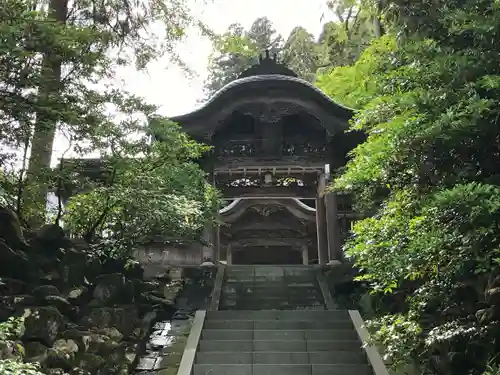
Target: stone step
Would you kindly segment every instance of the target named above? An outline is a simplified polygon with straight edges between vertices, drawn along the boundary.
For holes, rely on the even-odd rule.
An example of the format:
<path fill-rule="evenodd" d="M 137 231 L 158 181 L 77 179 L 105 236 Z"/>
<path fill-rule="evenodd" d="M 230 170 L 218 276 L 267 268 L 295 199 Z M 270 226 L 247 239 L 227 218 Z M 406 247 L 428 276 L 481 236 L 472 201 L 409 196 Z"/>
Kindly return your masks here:
<path fill-rule="evenodd" d="M 332 351 L 357 351 L 361 350 L 362 345 L 360 341 L 356 340 L 288 340 L 284 341 L 276 340 L 262 340 L 258 341 L 254 340 L 200 340 L 199 345 L 199 352 L 289 352 L 309 352 Z"/>
<path fill-rule="evenodd" d="M 208 311 L 206 314 L 206 320 L 230 320 L 234 319 L 239 320 L 282 320 L 319 321 L 317 320 L 328 321 L 351 320 L 347 310 L 319 310 L 315 311 L 287 310 L 262 310 L 258 311 L 254 310 L 242 310 L 234 311 L 226 310 L 224 311 Z"/>
<path fill-rule="evenodd" d="M 295 364 L 243 364 L 229 364 L 225 365 L 217 364 L 195 364 L 194 367 L 193 375 L 373 375 L 371 368 L 367 365 L 355 365 L 315 364 L 311 365 Z"/>
<path fill-rule="evenodd" d="M 253 307 L 258 308 L 269 310 L 286 310 L 290 311 L 297 310 L 305 310 L 309 309 L 320 310 L 325 310 L 325 305 L 320 301 L 307 301 L 297 302 L 299 301 L 292 302 L 288 301 L 272 302 L 261 301 L 259 302 L 255 301 L 251 302 L 237 301 L 221 301 L 220 306 L 220 310 L 247 310 Z"/>
<path fill-rule="evenodd" d="M 228 352 L 202 352 L 196 354 L 195 363 L 202 364 L 366 364 L 367 360 L 364 352 L 360 350 L 354 351 L 338 351 L 308 352 L 241 352 L 228 354 Z"/>
<path fill-rule="evenodd" d="M 275 296 L 252 294 L 240 294 L 222 293 L 221 297 L 222 300 L 237 301 L 242 301 L 253 302 L 261 300 L 268 302 L 276 302 L 283 301 L 298 302 L 298 303 L 306 301 L 323 301 L 323 296 L 313 294 L 305 295 L 288 295 L 284 294 L 280 296 Z"/>
<path fill-rule="evenodd" d="M 251 329 L 264 330 L 334 330 L 353 329 L 352 323 L 348 320 L 335 321 L 307 320 L 286 321 L 280 320 L 225 320 L 207 320 L 204 325 L 204 329 L 226 329 L 247 330 Z"/>
<path fill-rule="evenodd" d="M 271 310 L 280 309 L 280 305 L 281 306 L 287 309 L 294 306 L 298 307 L 303 306 L 324 306 L 323 299 L 313 299 L 315 298 L 308 299 L 290 298 L 274 299 L 274 300 L 262 298 L 263 299 L 253 298 L 244 298 L 240 299 L 232 298 L 226 298 L 222 297 L 220 303 L 221 306 L 227 305 L 228 306 L 233 306 L 238 305 L 241 310 L 248 310 L 252 308 L 267 310 Z"/>
<path fill-rule="evenodd" d="M 274 302 L 270 303 L 260 302 L 261 303 L 253 302 L 241 302 L 239 303 L 235 301 L 221 301 L 220 306 L 220 310 L 230 310 L 234 311 L 243 310 L 248 310 L 252 308 L 258 308 L 268 310 L 280 310 L 284 311 L 286 310 L 290 311 L 297 310 L 325 310 L 325 305 L 319 301 L 315 302 L 292 303 L 285 301 L 280 303 Z"/>
<path fill-rule="evenodd" d="M 310 275 L 299 276 L 289 277 L 275 277 L 275 278 L 264 276 L 260 276 L 230 275 L 225 277 L 224 281 L 231 283 L 241 283 L 250 284 L 254 283 L 259 284 L 269 283 L 275 285 L 281 285 L 289 283 L 310 283 L 316 281 L 316 276 Z"/>
<path fill-rule="evenodd" d="M 319 305 L 323 305 L 323 299 L 309 298 L 280 298 L 282 299 L 256 298 L 255 297 L 249 298 L 221 297 L 221 305 L 230 305 L 249 306 L 249 308 L 252 308 L 268 310 L 272 310 L 276 308 L 275 306 L 300 306 Z M 271 306 L 267 309 L 266 306 Z M 243 306 L 242 309 L 246 309 Z"/>
<path fill-rule="evenodd" d="M 291 275 L 314 274 L 319 270 L 316 268 L 312 268 L 307 265 L 283 266 L 261 265 L 254 266 L 242 265 L 230 265 L 226 267 L 226 274 L 250 274 L 259 276 L 266 275 L 288 276 Z"/>
<path fill-rule="evenodd" d="M 326 310 L 324 305 L 303 305 L 299 306 L 295 305 L 279 306 L 268 305 L 270 306 L 263 306 L 263 308 L 276 310 L 283 311 L 322 311 Z M 253 306 L 248 306 L 248 304 L 242 305 L 241 306 L 237 305 L 224 305 L 220 304 L 220 310 L 229 311 L 236 311 L 247 310 Z"/>
<path fill-rule="evenodd" d="M 250 276 L 255 277 L 283 278 L 292 277 L 305 277 L 316 276 L 319 270 L 313 269 L 281 269 L 277 268 L 255 269 L 238 269 L 226 268 L 225 276 L 234 276 L 238 277 L 242 276 L 246 277 Z"/>
<path fill-rule="evenodd" d="M 321 294 L 321 291 L 317 288 L 313 286 L 301 287 L 257 287 L 241 285 L 227 285 L 222 288 L 222 292 L 231 293 L 241 293 L 254 294 L 274 296 L 289 295 L 299 295 L 306 294 L 310 293 Z"/>
<path fill-rule="evenodd" d="M 223 286 L 222 291 L 236 292 L 243 293 L 256 293 L 270 295 L 292 294 L 301 293 L 312 292 L 317 293 L 321 293 L 319 289 L 315 283 L 309 283 L 288 285 L 261 285 L 238 283 L 227 283 Z"/>
<path fill-rule="evenodd" d="M 263 296 L 247 294 L 242 295 L 228 294 L 223 294 L 222 298 L 226 300 L 231 300 L 248 302 L 252 302 L 265 301 L 269 303 L 272 302 L 287 301 L 292 302 L 303 302 L 320 300 L 324 300 L 318 296 L 314 295 L 300 295 L 293 296 L 287 295 L 277 296 L 273 296 L 261 295 Z"/>
<path fill-rule="evenodd" d="M 243 330 L 221 329 L 204 329 L 201 334 L 201 339 L 206 340 L 252 340 L 256 341 L 275 340 L 358 340 L 357 332 L 353 329 L 349 330 Z"/>
<path fill-rule="evenodd" d="M 267 285 L 271 287 L 285 287 L 289 284 L 293 286 L 307 286 L 316 285 L 316 277 L 298 278 L 285 278 L 271 279 L 264 277 L 229 277 L 224 279 L 224 284 L 234 285 L 238 284 L 248 286 L 255 285 L 260 287 L 264 287 Z"/>
<path fill-rule="evenodd" d="M 226 272 L 225 277 L 226 280 L 232 280 L 230 279 L 239 280 L 267 280 L 276 282 L 288 280 L 315 280 L 318 275 L 315 273 L 308 273 L 282 274 L 271 274 L 273 273 L 265 274 L 256 274 L 237 272 L 239 273 L 231 273 Z"/>

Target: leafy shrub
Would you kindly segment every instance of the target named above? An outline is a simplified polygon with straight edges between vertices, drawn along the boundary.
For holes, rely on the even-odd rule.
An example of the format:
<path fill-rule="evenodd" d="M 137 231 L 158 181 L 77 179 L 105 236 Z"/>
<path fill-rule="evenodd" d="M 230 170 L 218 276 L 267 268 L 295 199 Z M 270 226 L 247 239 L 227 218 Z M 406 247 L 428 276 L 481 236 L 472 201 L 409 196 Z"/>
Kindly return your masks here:
<path fill-rule="evenodd" d="M 40 366 L 35 363 L 25 363 L 9 359 L 4 360 L 0 360 L 0 374 L 5 375 L 44 375 L 44 373 L 40 371 Z"/>
<path fill-rule="evenodd" d="M 71 198 L 63 218 L 65 227 L 75 236 L 83 237 L 90 242 L 106 240 L 108 250 L 123 253 L 138 243 L 145 241 L 152 235 L 160 234 L 164 238 L 195 238 L 200 236 L 205 224 L 213 219 L 219 202 L 217 193 L 205 179 L 205 174 L 194 161 L 210 148 L 190 140 L 174 123 L 157 118 L 149 123 L 139 126 L 137 130 L 150 131 L 149 126 L 154 126 L 154 131 L 162 140 L 150 142 L 148 137 L 132 141 L 122 139 L 122 133 L 118 133 L 116 143 L 120 144 L 121 148 L 115 147 L 112 153 L 101 159 L 107 176 L 104 182 L 88 185 L 85 191 Z"/>

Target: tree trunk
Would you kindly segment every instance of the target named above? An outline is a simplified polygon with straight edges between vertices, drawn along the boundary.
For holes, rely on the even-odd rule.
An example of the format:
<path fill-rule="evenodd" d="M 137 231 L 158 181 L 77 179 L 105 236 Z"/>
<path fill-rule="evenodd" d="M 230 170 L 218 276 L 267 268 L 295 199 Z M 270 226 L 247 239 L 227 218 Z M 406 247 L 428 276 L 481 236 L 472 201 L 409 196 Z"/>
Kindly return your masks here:
<path fill-rule="evenodd" d="M 375 37 L 378 38 L 382 37 L 384 34 L 384 30 L 379 17 L 377 16 L 375 17 L 374 18 L 374 29 Z"/>
<path fill-rule="evenodd" d="M 381 15 L 385 6 L 384 1 L 382 0 L 378 0 L 377 3 L 377 13 L 374 17 L 374 31 L 376 38 L 378 38 L 382 37 L 385 33 L 381 20 Z"/>
<path fill-rule="evenodd" d="M 57 104 L 60 91 L 61 73 L 61 61 L 58 55 L 48 50 L 43 57 L 43 70 L 38 95 L 38 102 L 44 106 L 36 112 L 36 121 L 31 142 L 31 153 L 27 173 L 27 184 L 23 194 L 23 212 L 28 223 L 32 228 L 45 224 L 47 198 L 50 180 L 49 176 L 51 159 L 58 118 L 52 112 L 55 104 Z M 49 16 L 53 22 L 65 24 L 68 10 L 68 0 L 51 0 L 48 8 Z"/>

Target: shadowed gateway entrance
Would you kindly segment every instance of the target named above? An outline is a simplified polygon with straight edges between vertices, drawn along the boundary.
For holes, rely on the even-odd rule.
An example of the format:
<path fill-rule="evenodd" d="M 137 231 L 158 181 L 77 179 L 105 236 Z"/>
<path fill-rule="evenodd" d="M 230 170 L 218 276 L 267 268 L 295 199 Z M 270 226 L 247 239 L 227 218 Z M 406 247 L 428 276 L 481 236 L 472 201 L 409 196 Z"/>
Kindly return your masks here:
<path fill-rule="evenodd" d="M 310 249 L 314 249 L 316 241 L 315 209 L 308 206 L 295 199 L 289 198 L 274 199 L 270 198 L 256 198 L 254 199 L 239 199 L 235 200 L 221 211 L 221 220 L 226 224 L 219 229 L 220 242 L 224 251 L 220 256 L 230 264 L 309 264 Z"/>
<path fill-rule="evenodd" d="M 302 254 L 286 246 L 280 247 L 249 247 L 233 253 L 233 264 L 238 265 L 285 265 L 302 264 Z"/>

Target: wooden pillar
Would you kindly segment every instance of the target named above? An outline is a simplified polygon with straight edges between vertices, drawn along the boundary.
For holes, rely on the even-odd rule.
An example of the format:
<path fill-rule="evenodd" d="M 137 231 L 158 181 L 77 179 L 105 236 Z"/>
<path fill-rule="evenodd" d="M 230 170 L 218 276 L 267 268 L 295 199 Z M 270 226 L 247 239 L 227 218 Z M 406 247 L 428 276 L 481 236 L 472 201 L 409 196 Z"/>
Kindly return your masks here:
<path fill-rule="evenodd" d="M 328 242 L 327 238 L 326 215 L 326 209 L 324 196 L 325 182 L 325 176 L 321 175 L 318 181 L 318 192 L 316 200 L 316 218 L 317 234 L 318 256 L 318 264 L 326 264 L 328 261 Z"/>
<path fill-rule="evenodd" d="M 328 192 L 325 196 L 326 216 L 327 227 L 328 249 L 329 261 L 335 260 L 340 261 L 343 259 L 342 253 L 340 237 L 340 232 L 338 215 L 338 211 L 337 194 L 332 192 Z"/>
<path fill-rule="evenodd" d="M 303 245 L 302 250 L 302 260 L 304 265 L 308 265 L 309 263 L 309 250 L 307 245 Z"/>
<path fill-rule="evenodd" d="M 214 259 L 213 259 L 215 263 L 219 262 L 221 260 L 220 247 L 220 225 L 215 224 L 212 233 L 212 241 L 214 252 Z"/>
<path fill-rule="evenodd" d="M 212 230 L 212 240 L 214 256 L 213 260 L 216 264 L 221 261 L 220 236 L 220 224 L 214 223 Z M 213 163 L 213 153 L 211 156 L 212 161 L 211 166 L 211 172 L 209 176 L 209 180 L 214 188 L 216 188 L 216 176 L 214 172 Z M 220 214 L 218 211 L 217 214 L 218 218 L 220 218 Z M 210 138 L 210 143 L 206 144 L 211 144 L 211 135 Z"/>
<path fill-rule="evenodd" d="M 228 244 L 226 249 L 227 253 L 226 258 L 226 263 L 227 265 L 231 265 L 232 263 L 232 251 L 231 244 Z"/>

